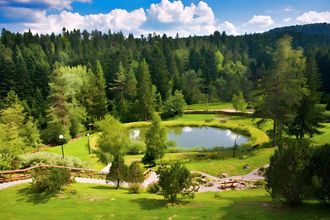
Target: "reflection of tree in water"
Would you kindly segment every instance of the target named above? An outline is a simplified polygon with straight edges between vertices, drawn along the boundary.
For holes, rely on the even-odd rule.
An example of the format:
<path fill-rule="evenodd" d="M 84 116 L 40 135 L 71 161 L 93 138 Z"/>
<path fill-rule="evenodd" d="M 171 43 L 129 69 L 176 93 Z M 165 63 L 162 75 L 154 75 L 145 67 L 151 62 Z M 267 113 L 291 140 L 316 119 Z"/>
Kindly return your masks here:
<path fill-rule="evenodd" d="M 169 129 L 169 133 L 171 134 L 175 134 L 173 135 L 178 136 L 182 134 L 183 132 L 183 127 L 172 127 L 170 128 Z"/>

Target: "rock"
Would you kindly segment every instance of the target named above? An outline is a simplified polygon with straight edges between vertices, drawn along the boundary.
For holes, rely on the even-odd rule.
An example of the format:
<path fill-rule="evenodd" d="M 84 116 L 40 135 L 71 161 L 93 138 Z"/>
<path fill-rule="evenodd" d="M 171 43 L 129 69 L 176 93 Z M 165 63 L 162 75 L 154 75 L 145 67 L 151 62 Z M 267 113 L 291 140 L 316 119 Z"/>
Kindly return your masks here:
<path fill-rule="evenodd" d="M 220 173 L 219 176 L 221 178 L 227 178 L 228 175 L 225 173 Z"/>
<path fill-rule="evenodd" d="M 212 182 L 207 182 L 206 185 L 206 187 L 210 187 L 214 186 L 214 183 Z"/>
<path fill-rule="evenodd" d="M 248 164 L 247 164 L 243 166 L 244 171 L 245 170 L 250 168 Z"/>

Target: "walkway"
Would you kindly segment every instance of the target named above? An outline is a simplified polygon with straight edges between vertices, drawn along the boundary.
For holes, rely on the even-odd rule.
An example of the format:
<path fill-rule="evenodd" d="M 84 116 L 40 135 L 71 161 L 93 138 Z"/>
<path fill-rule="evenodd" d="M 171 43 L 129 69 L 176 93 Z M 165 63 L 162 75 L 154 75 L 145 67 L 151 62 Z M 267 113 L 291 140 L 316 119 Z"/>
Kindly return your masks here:
<path fill-rule="evenodd" d="M 196 171 L 191 171 L 194 173 L 198 173 L 204 176 L 210 180 L 213 184 L 213 185 L 208 187 L 204 186 L 200 186 L 198 192 L 216 192 L 223 191 L 220 187 L 220 182 L 232 181 L 236 180 L 249 181 L 256 181 L 265 178 L 262 176 L 258 175 L 258 172 L 259 168 L 258 168 L 256 169 L 255 169 L 251 172 L 247 174 L 243 175 L 227 177 L 228 178 L 221 178 L 210 175 L 202 172 Z M 86 178 L 76 177 L 75 180 L 79 183 L 93 184 L 97 184 L 114 185 L 114 183 L 101 179 Z M 149 174 L 148 178 L 143 181 L 142 186 L 144 188 L 153 183 L 158 181 L 158 177 L 157 174 L 153 171 L 152 170 Z M 0 190 L 8 188 L 15 185 L 27 183 L 32 182 L 32 179 L 25 179 L 27 180 L 22 180 L 0 184 Z M 107 167 L 108 171 L 111 165 L 111 164 L 108 164 L 108 166 L 103 169 L 101 170 L 105 172 Z M 127 187 L 127 183 L 125 183 L 121 186 L 126 187 Z"/>

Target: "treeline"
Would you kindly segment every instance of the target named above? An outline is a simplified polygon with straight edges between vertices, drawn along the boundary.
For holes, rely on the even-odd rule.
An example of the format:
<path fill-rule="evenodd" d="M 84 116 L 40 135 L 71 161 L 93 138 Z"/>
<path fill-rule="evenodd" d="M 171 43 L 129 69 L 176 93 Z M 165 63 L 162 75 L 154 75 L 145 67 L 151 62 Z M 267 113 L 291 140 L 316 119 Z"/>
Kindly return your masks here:
<path fill-rule="evenodd" d="M 242 93 L 248 102 L 255 103 L 256 93 L 261 90 L 259 83 L 273 71 L 276 48 L 275 42 L 288 33 L 272 32 L 239 36 L 228 36 L 224 33 L 216 32 L 209 36 L 201 37 L 197 36 L 184 38 L 154 35 L 142 36 L 135 38 L 132 34 L 126 37 L 121 33 L 103 33 L 95 30 L 91 32 L 77 30 L 67 31 L 64 27 L 62 34 L 40 35 L 27 32 L 20 34 L 3 30 L 1 34 L 0 51 L 0 99 L 4 100 L 10 90 L 15 92 L 27 115 L 32 116 L 39 129 L 44 131 L 41 136 L 45 143 L 54 143 L 54 134 L 63 133 L 70 137 L 77 135 L 82 128 L 110 113 L 125 122 L 129 121 L 150 119 L 152 111 L 162 111 L 167 117 L 181 112 L 179 107 L 184 101 L 189 104 L 217 100 L 230 101 L 234 95 Z M 312 35 L 299 32 L 291 32 L 293 49 L 301 50 L 308 63 L 313 62 L 315 71 L 320 73 L 321 85 L 316 89 L 323 91 L 323 102 L 329 102 L 330 86 L 330 37 L 316 34 Z M 1 101 L 0 109 L 6 109 L 3 101 Z M 330 25 L 316 24 L 323 28 Z"/>

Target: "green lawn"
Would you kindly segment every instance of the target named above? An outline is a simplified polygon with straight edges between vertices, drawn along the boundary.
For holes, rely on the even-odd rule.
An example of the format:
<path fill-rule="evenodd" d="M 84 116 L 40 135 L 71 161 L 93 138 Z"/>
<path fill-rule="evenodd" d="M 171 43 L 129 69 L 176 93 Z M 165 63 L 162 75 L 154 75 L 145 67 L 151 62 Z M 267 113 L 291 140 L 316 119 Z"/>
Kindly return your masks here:
<path fill-rule="evenodd" d="M 230 176 L 237 175 L 246 174 L 257 168 L 269 163 L 269 157 L 274 153 L 274 148 L 262 148 L 254 151 L 252 155 L 247 155 L 243 157 L 238 157 L 232 158 L 232 151 L 208 152 L 193 152 L 171 153 L 167 153 L 162 160 L 163 163 L 170 163 L 178 160 L 184 163 L 189 170 L 204 172 L 216 176 L 220 173 L 226 173 Z M 128 155 L 124 157 L 127 164 L 131 163 L 133 161 L 140 161 L 143 155 Z M 249 169 L 243 169 L 243 166 L 247 164 L 249 165 Z"/>
<path fill-rule="evenodd" d="M 232 109 L 233 107 L 232 103 L 228 102 L 218 102 L 214 103 L 201 103 L 197 104 L 187 105 L 184 107 L 184 110 L 217 110 L 228 109 Z"/>
<path fill-rule="evenodd" d="M 319 135 L 315 135 L 312 139 L 313 143 L 319 145 L 330 143 L 330 123 L 324 123 L 323 125 L 324 127 L 319 130 L 323 133 Z"/>
<path fill-rule="evenodd" d="M 83 161 L 87 162 L 89 167 L 95 169 L 99 170 L 103 168 L 105 166 L 99 162 L 97 156 L 94 154 L 88 154 L 88 150 L 87 143 L 88 142 L 87 137 L 82 137 L 75 140 L 73 140 L 68 143 L 64 145 L 64 152 L 65 156 L 69 156 L 76 157 Z M 58 154 L 61 154 L 61 146 L 58 146 L 54 147 L 50 147 L 45 149 L 46 153 L 47 152 Z M 90 145 L 93 147 L 95 144 L 96 139 L 96 135 L 95 134 L 91 136 L 90 137 Z"/>
<path fill-rule="evenodd" d="M 4 201 L 0 205 L 1 219 L 12 220 L 43 219 L 52 220 L 59 219 L 63 220 L 84 219 L 257 219 L 284 219 L 293 220 L 330 219 L 330 209 L 323 207 L 315 202 L 309 202 L 298 208 L 289 208 L 281 206 L 271 200 L 263 189 L 240 191 L 230 191 L 219 193 L 197 193 L 195 199 L 178 205 L 170 205 L 164 200 L 162 196 L 158 195 L 144 193 L 140 194 L 130 194 L 125 190 L 116 190 L 108 186 L 103 185 L 85 184 L 74 184 L 67 189 L 62 193 L 54 197 L 40 194 L 34 194 L 30 192 L 27 184 L 24 184 L 0 191 L 0 198 Z"/>

